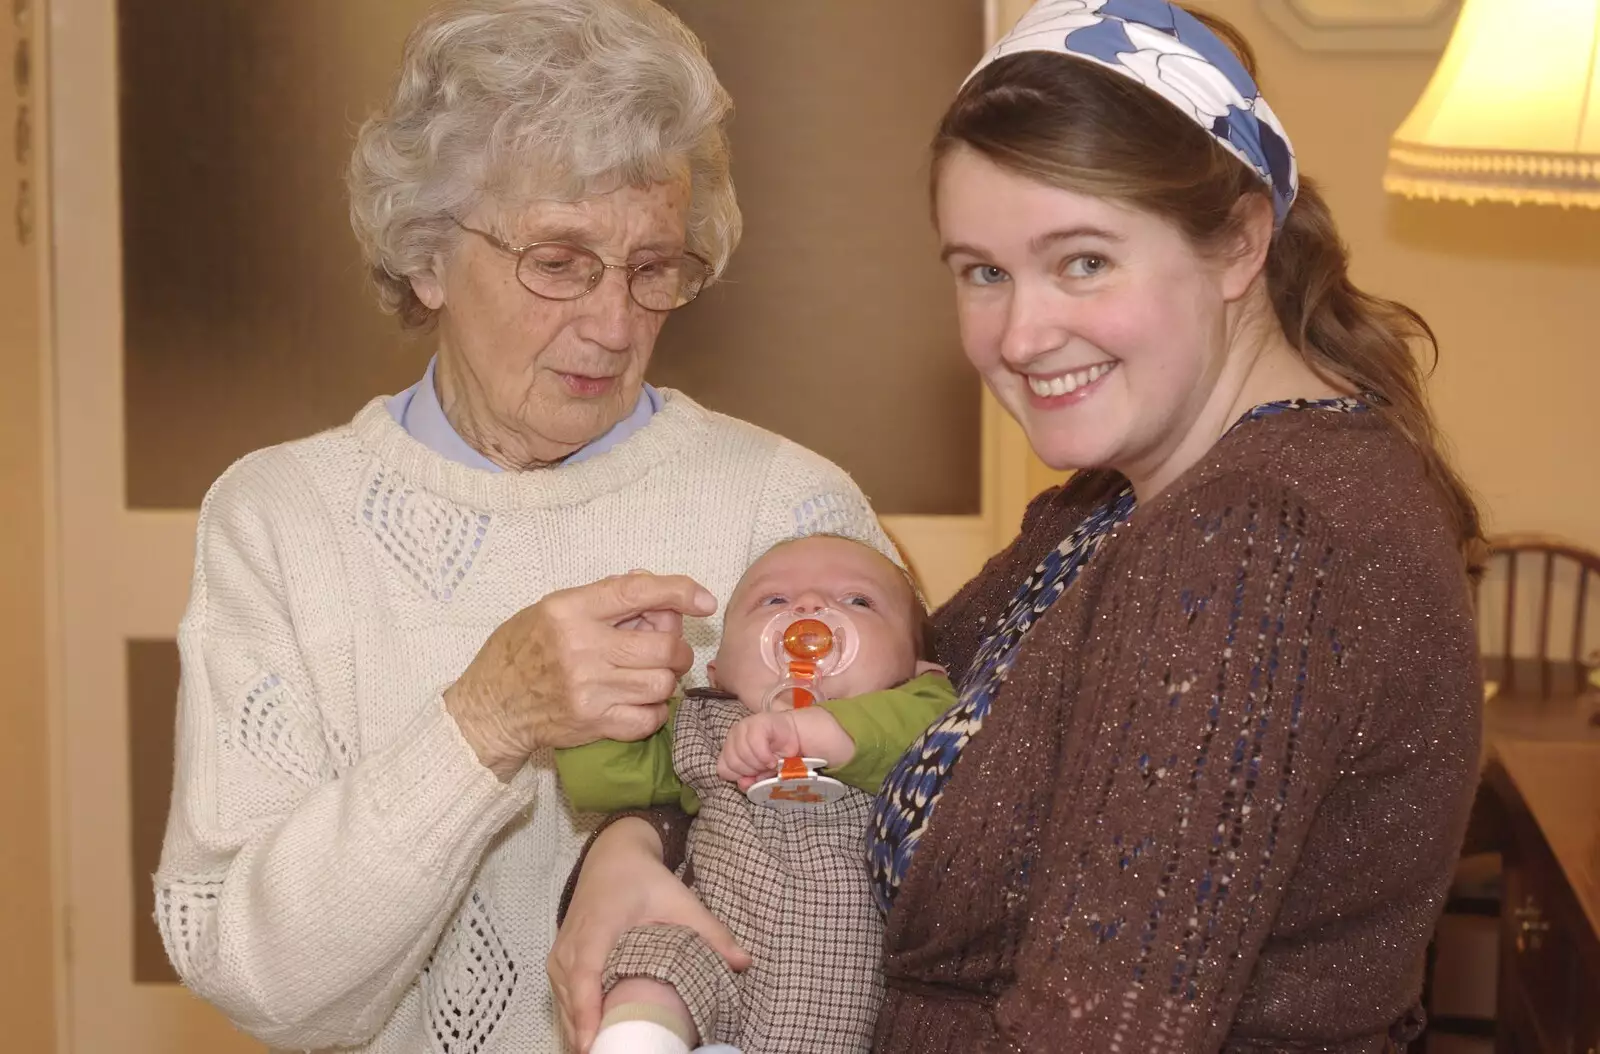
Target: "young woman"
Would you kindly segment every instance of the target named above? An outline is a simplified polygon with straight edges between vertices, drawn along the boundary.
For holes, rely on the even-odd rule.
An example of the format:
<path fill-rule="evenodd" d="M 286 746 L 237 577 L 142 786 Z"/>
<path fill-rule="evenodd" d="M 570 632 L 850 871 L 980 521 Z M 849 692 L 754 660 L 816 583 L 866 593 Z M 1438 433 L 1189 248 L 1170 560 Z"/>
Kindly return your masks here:
<path fill-rule="evenodd" d="M 1042 0 L 984 61 L 945 115 L 934 145 L 934 205 L 969 358 L 1048 464 L 1083 471 L 1031 503 L 1018 538 L 935 616 L 940 654 L 962 692 L 959 704 L 915 745 L 883 787 L 869 834 L 868 862 L 889 920 L 877 1052 L 1311 1050 L 1349 1052 L 1398 1049 L 1417 1034 L 1424 950 L 1453 868 L 1476 779 L 1481 694 L 1468 591 L 1469 556 L 1480 534 L 1474 504 L 1441 452 L 1412 347 L 1432 335 L 1412 311 L 1357 290 L 1326 204 L 1298 172 L 1288 137 L 1257 89 L 1249 47 L 1227 26 L 1158 0 Z M 682 921 L 728 947 L 658 862 L 681 825 L 614 822 L 592 847 L 550 966 L 568 1022 L 582 1042 L 595 1019 L 595 977 L 613 935 L 639 919 Z"/>

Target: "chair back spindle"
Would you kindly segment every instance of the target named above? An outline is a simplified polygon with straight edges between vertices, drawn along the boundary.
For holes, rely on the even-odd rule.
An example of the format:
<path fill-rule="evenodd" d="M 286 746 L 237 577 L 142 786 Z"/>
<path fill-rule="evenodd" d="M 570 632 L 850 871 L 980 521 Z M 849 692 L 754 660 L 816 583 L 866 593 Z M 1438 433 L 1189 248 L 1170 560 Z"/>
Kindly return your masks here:
<path fill-rule="evenodd" d="M 1589 578 L 1600 575 L 1600 554 L 1552 536 L 1532 534 L 1509 534 L 1490 539 L 1491 553 L 1486 579 L 1495 579 L 1497 570 L 1503 568 L 1504 601 L 1502 620 L 1498 633 L 1481 633 L 1487 675 L 1498 677 L 1503 692 L 1530 692 L 1533 686 L 1518 683 L 1519 671 L 1517 656 L 1519 615 L 1533 614 L 1534 640 L 1533 658 L 1538 666 L 1538 694 L 1543 698 L 1583 691 L 1587 663 L 1595 660 L 1588 636 Z M 1552 637 L 1558 610 L 1570 596 L 1572 603 L 1570 653 L 1562 657 L 1559 646 L 1552 648 Z M 1537 576 L 1523 576 L 1520 565 L 1535 558 L 1542 565 Z M 1570 684 L 1556 676 L 1557 669 L 1574 671 L 1575 680 Z M 1478 611 L 1483 612 L 1483 578 L 1478 584 Z M 1569 570 L 1573 586 L 1569 593 L 1565 588 Z M 1524 587 L 1538 593 L 1524 595 Z"/>

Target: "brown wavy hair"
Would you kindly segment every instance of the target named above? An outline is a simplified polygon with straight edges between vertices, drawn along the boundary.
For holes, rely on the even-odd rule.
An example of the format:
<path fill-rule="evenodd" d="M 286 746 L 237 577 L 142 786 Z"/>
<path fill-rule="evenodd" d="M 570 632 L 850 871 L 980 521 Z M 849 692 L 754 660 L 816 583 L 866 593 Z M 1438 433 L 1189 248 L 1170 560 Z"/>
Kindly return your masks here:
<path fill-rule="evenodd" d="M 1243 197 L 1271 193 L 1261 179 L 1188 116 L 1134 80 L 1085 61 L 1066 61 L 1052 53 L 1024 52 L 998 59 L 970 81 L 945 114 L 932 145 L 935 186 L 941 162 L 958 146 L 969 147 L 1002 167 L 1051 186 L 1123 202 L 1173 222 L 1202 251 L 1216 252 L 1238 241 Z M 1265 281 L 1278 324 L 1307 364 L 1329 382 L 1374 396 L 1373 404 L 1415 448 L 1455 530 L 1468 570 L 1476 575 L 1486 554 L 1476 502 L 1449 459 L 1425 394 L 1425 382 L 1438 358 L 1438 341 L 1427 321 L 1406 305 L 1367 293 L 1350 281 L 1348 250 L 1315 181 L 1302 177 L 1299 196 L 1267 254 Z M 1257 65 L 1253 50 L 1237 28 L 1212 14 L 1189 11 L 1223 40 L 1255 77 Z M 1415 353 L 1421 347 L 1431 356 L 1425 369 Z"/>

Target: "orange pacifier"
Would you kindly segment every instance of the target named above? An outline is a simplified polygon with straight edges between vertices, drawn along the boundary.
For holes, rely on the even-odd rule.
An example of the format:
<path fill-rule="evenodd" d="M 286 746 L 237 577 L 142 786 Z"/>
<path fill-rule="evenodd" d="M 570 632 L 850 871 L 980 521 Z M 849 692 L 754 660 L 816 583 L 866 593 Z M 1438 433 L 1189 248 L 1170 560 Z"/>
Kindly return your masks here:
<path fill-rule="evenodd" d="M 764 696 L 763 709 L 771 710 L 784 705 L 799 710 L 825 698 L 820 681 L 843 671 L 855 660 L 858 639 L 847 617 L 830 608 L 813 611 L 784 611 L 775 616 L 763 631 L 760 644 L 764 661 L 781 678 Z M 782 810 L 801 809 L 826 804 L 841 797 L 847 788 L 837 780 L 820 773 L 827 759 L 795 756 L 784 759 L 776 775 L 753 784 L 746 793 L 752 801 Z"/>

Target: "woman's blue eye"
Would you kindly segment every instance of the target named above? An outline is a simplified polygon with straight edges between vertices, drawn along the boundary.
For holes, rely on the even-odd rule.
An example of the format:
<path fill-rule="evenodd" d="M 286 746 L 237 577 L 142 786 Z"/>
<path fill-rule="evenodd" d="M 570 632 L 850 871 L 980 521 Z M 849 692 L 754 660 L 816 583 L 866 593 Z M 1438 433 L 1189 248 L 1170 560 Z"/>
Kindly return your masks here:
<path fill-rule="evenodd" d="M 992 265 L 979 264 L 967 267 L 964 272 L 965 279 L 973 285 L 984 286 L 998 284 L 1007 280 L 1009 276 L 1001 269 Z"/>
<path fill-rule="evenodd" d="M 1091 254 L 1071 258 L 1065 263 L 1064 270 L 1069 276 L 1077 278 L 1088 278 L 1100 275 L 1109 267 L 1109 262 L 1105 258 Z"/>

